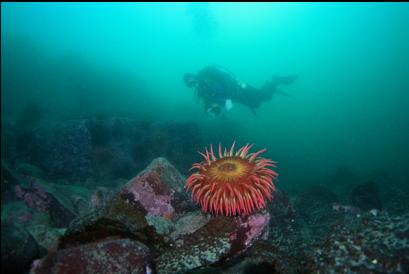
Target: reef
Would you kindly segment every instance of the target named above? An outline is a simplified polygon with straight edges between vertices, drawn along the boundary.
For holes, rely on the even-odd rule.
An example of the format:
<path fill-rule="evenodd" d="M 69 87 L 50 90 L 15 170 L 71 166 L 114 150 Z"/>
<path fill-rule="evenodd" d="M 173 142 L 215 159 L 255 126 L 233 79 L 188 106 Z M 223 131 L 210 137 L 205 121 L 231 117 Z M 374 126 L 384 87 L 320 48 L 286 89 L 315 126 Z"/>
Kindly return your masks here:
<path fill-rule="evenodd" d="M 270 217 L 266 211 L 243 217 L 214 217 L 206 215 L 192 206 L 186 196 L 181 194 L 185 181 L 183 176 L 165 158 L 157 158 L 149 166 L 126 184 L 111 198 L 89 213 L 78 217 L 70 223 L 64 234 L 59 240 L 58 250 L 38 261 L 33 266 L 32 273 L 56 273 L 96 271 L 100 269 L 111 269 L 118 273 L 127 273 L 133 262 L 126 259 L 127 254 L 132 254 L 132 250 L 136 249 L 141 250 L 140 258 L 134 258 L 138 263 L 136 272 L 154 268 L 157 273 L 182 273 L 190 270 L 233 258 L 244 252 L 258 239 L 266 233 Z M 82 259 L 70 268 L 69 266 L 77 257 Z M 123 268 L 114 270 L 114 266 L 122 262 Z M 195 217 L 198 222 L 192 222 Z M 141 260 L 145 263 L 140 265 Z"/>
<path fill-rule="evenodd" d="M 346 167 L 340 169 L 329 184 L 336 182 L 338 187 L 328 187 L 319 184 L 301 187 L 293 194 L 282 190 L 280 181 L 266 206 L 246 215 L 226 216 L 203 212 L 202 208 L 192 201 L 186 189 L 186 182 L 191 164 L 198 161 L 195 149 L 202 139 L 194 124 L 160 125 L 151 122 L 116 118 L 102 119 L 90 118 L 44 126 L 29 123 L 22 133 L 9 124 L 2 134 L 2 147 L 6 146 L 7 152 L 2 151 L 1 179 L 2 211 L 2 271 L 8 273 L 94 273 L 102 272 L 119 273 L 342 273 L 409 273 L 409 222 L 408 185 L 378 171 L 372 180 L 360 180 Z M 176 137 L 181 131 L 184 138 Z"/>

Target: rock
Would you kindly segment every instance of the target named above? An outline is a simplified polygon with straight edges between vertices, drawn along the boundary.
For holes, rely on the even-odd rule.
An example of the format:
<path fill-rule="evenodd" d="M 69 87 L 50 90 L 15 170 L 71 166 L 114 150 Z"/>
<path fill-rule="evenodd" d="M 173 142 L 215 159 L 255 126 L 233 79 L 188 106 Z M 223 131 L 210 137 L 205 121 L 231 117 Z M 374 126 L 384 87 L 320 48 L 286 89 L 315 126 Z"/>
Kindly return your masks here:
<path fill-rule="evenodd" d="M 190 212 L 191 207 L 185 205 L 190 204 L 181 193 L 184 183 L 182 175 L 164 158 L 157 158 L 145 169 L 127 183 L 110 199 L 106 199 L 106 189 L 101 188 L 92 195 L 92 203 L 96 205 L 93 211 L 86 215 L 78 217 L 72 222 L 59 242 L 57 254 L 63 254 L 57 259 L 52 259 L 52 267 L 66 263 L 64 258 L 71 255 L 64 254 L 68 250 L 73 254 L 82 252 L 83 247 L 90 254 L 98 253 L 98 243 L 105 243 L 115 239 L 126 239 L 130 241 L 142 243 L 151 250 L 154 263 L 149 269 L 161 273 L 179 273 L 202 267 L 206 267 L 216 262 L 220 263 L 236 257 L 244 252 L 260 238 L 266 238 L 270 216 L 266 210 L 249 216 L 233 217 L 203 215 L 201 211 Z M 275 201 L 283 204 L 271 210 L 277 214 L 279 209 L 286 207 L 283 196 Z M 43 267 L 47 259 L 39 264 L 41 270 L 58 270 L 58 268 Z M 127 271 L 126 267 L 115 270 L 118 272 Z M 58 265 L 59 258 L 64 262 Z"/>
<path fill-rule="evenodd" d="M 44 212 L 36 212 L 27 206 L 25 202 L 19 201 L 21 202 L 16 202 L 8 203 L 2 206 L 1 214 L 2 216 L 2 223 L 11 223 L 17 226 L 22 227 L 30 233 L 33 237 L 39 246 L 43 247 L 46 250 L 55 250 L 58 244 L 58 240 L 60 236 L 62 236 L 64 229 L 59 229 L 51 226 L 50 221 L 50 217 L 48 213 Z"/>
<path fill-rule="evenodd" d="M 185 183 L 186 179 L 167 159 L 162 157 L 154 159 L 151 163 L 146 169 L 147 172 L 155 172 L 159 174 L 163 184 L 164 184 L 168 187 L 173 191 L 187 198 L 185 187 Z"/>
<path fill-rule="evenodd" d="M 274 264 L 273 264 L 263 261 L 264 262 L 255 263 L 246 265 L 243 271 L 244 274 L 259 273 L 269 274 L 273 274 L 277 273 L 277 272 L 274 267 Z"/>
<path fill-rule="evenodd" d="M 121 191 L 119 195 L 122 196 L 126 196 L 137 202 L 139 202 L 147 213 L 147 215 L 160 216 L 165 218 L 172 219 L 177 210 L 181 210 L 184 208 L 175 208 L 182 203 L 180 203 L 184 196 L 180 194 L 184 188 L 184 178 L 165 158 L 156 158 L 150 165 L 127 184 Z"/>
<path fill-rule="evenodd" d="M 261 240 L 256 242 L 252 248 L 246 253 L 246 256 L 238 258 L 232 266 L 223 269 L 223 273 L 230 274 L 243 273 L 247 274 L 256 273 L 269 273 L 273 274 L 282 273 L 314 273 L 305 267 L 306 259 L 305 254 L 300 253 L 297 257 L 291 249 L 295 247 L 293 246 L 287 248 L 293 252 L 287 254 L 284 249 L 285 242 L 282 246 L 278 246 L 269 241 Z"/>
<path fill-rule="evenodd" d="M 311 259 L 306 256 L 306 250 L 310 250 L 315 239 L 326 232 L 320 227 L 321 223 L 318 220 L 324 216 L 329 216 L 322 213 L 331 214 L 331 204 L 336 196 L 326 189 L 318 186 L 314 186 L 308 188 L 297 197 L 296 204 L 297 212 L 285 193 L 278 190 L 275 195 L 272 202 L 268 203 L 267 209 L 270 214 L 268 237 L 255 242 L 249 249 L 244 257 L 240 257 L 231 261 L 231 264 L 223 268 L 223 273 L 229 274 L 240 273 L 311 273 Z M 330 193 L 331 196 L 321 197 L 322 193 L 326 194 Z M 306 226 L 306 222 L 312 223 Z M 323 212 L 320 206 L 324 207 Z"/>
<path fill-rule="evenodd" d="M 277 189 L 274 193 L 273 200 L 267 204 L 267 209 L 271 216 L 269 225 L 273 228 L 278 226 L 281 227 L 293 221 L 296 215 L 295 207 L 290 202 L 287 195 L 283 192 Z"/>
<path fill-rule="evenodd" d="M 48 208 L 53 225 L 58 228 L 64 228 L 68 226 L 71 221 L 75 218 L 75 215 L 68 210 L 62 206 L 56 198 L 52 196 L 49 196 L 48 203 Z"/>
<path fill-rule="evenodd" d="M 210 265 L 216 262 L 234 257 L 241 254 L 255 242 L 266 230 L 270 217 L 268 213 L 264 212 L 244 217 L 227 217 L 221 216 L 210 218 L 206 224 L 189 234 L 185 234 L 175 241 L 176 245 L 166 250 L 157 258 L 156 263 L 158 273 L 182 273 L 197 268 Z"/>
<path fill-rule="evenodd" d="M 107 182 L 107 187 L 114 180 L 118 178 L 130 179 L 137 171 L 141 170 L 160 154 L 166 157 L 181 170 L 187 172 L 197 155 L 196 148 L 202 146 L 200 128 L 194 123 L 155 123 L 147 121 L 112 117 L 114 118 L 99 118 L 75 119 L 67 121 L 50 123 L 43 123 L 21 130 L 18 126 L 11 124 L 2 124 L 2 155 L 14 167 L 22 163 L 30 164 L 41 169 L 45 175 L 40 177 L 55 180 L 62 179 L 72 181 L 83 181 L 91 177 L 97 181 L 99 187 L 102 182 Z"/>
<path fill-rule="evenodd" d="M 338 196 L 325 187 L 316 185 L 308 187 L 301 192 L 296 198 L 294 203 L 298 214 L 306 224 L 309 227 L 307 228 L 312 230 L 314 234 L 318 234 L 325 233 L 328 227 L 340 217 L 337 212 L 333 210 L 333 205 L 338 202 Z"/>
<path fill-rule="evenodd" d="M 148 215 L 147 214 L 146 219 L 149 225 L 154 227 L 156 232 L 162 235 L 168 235 L 173 231 L 175 230 L 175 227 L 172 221 L 166 218 L 160 217 L 158 216 Z"/>
<path fill-rule="evenodd" d="M 35 220 L 31 225 L 27 226 L 27 229 L 34 238 L 39 245 L 43 247 L 49 252 L 53 252 L 57 251 L 59 238 L 64 234 L 65 230 L 66 229 L 60 229 L 48 226 L 49 225 L 41 224 L 37 224 L 36 225 Z"/>
<path fill-rule="evenodd" d="M 313 185 L 305 188 L 297 197 L 295 201 L 295 206 L 299 214 L 303 217 L 307 219 L 312 218 L 315 214 L 320 212 L 324 210 L 327 211 L 331 211 L 333 204 L 338 202 L 337 196 L 331 191 L 325 187 L 317 185 Z"/>
<path fill-rule="evenodd" d="M 91 175 L 91 162 L 90 157 L 92 149 L 91 142 L 91 135 L 86 120 L 72 120 L 65 122 L 37 128 L 33 131 L 33 140 L 36 150 L 33 154 L 35 155 L 34 163 L 40 167 L 50 178 L 57 179 L 61 178 L 75 180 L 83 180 Z"/>
<path fill-rule="evenodd" d="M 174 192 L 168 186 L 164 184 L 161 178 L 161 175 L 155 171 L 149 170 L 148 167 L 148 171 L 144 172 L 131 181 L 120 193 L 121 196 L 126 196 L 131 199 L 135 202 L 139 202 L 148 215 L 166 217 L 170 219 L 175 214 L 175 209 L 172 205 L 172 201 L 174 196 Z"/>
<path fill-rule="evenodd" d="M 23 202 L 21 201 L 18 201 L 14 202 L 4 203 L 1 208 L 1 218 L 2 222 L 5 221 L 21 224 L 21 225 L 25 226 L 32 222 L 33 216 L 33 211 Z"/>
<path fill-rule="evenodd" d="M 170 237 L 174 240 L 181 237 L 182 236 L 188 234 L 190 234 L 197 230 L 208 222 L 210 218 L 210 215 L 205 215 L 200 211 L 202 210 L 197 210 L 195 211 L 186 213 L 179 219 L 177 221 L 175 225 L 175 230 L 170 235 Z"/>
<path fill-rule="evenodd" d="M 31 163 L 35 156 L 35 146 L 33 132 L 32 128 L 21 128 L 18 124 L 7 121 L 1 121 L 1 157 L 9 166 L 11 168 L 20 164 L 21 163 Z"/>
<path fill-rule="evenodd" d="M 369 181 L 365 183 L 357 186 L 352 190 L 350 196 L 350 200 L 352 205 L 357 207 L 363 210 L 368 210 L 375 209 L 382 210 L 382 203 L 378 186 L 373 181 Z"/>
<path fill-rule="evenodd" d="M 92 243 L 70 248 L 64 249 L 49 255 L 45 258 L 34 263 L 31 272 L 35 274 L 57 273 L 61 274 L 66 273 L 127 273 L 143 274 L 148 273 L 150 254 L 149 249 L 143 244 L 139 242 L 126 239 L 106 239 L 105 241 Z"/>
<path fill-rule="evenodd" d="M 26 177 L 26 176 L 31 177 L 33 177 L 43 179 L 44 177 L 44 173 L 42 170 L 35 166 L 30 164 L 22 163 L 23 164 L 18 164 L 16 168 L 16 173 L 21 176 Z"/>
<path fill-rule="evenodd" d="M 73 212 L 68 209 L 58 200 L 54 194 L 49 191 L 49 189 L 44 182 L 36 181 L 35 179 L 27 187 L 23 187 L 19 185 L 15 186 L 15 192 L 17 197 L 26 203 L 28 207 L 32 208 L 34 210 L 48 213 L 52 221 L 53 225 L 59 228 L 63 227 L 67 227 L 70 222 L 74 219 L 75 215 Z"/>
<path fill-rule="evenodd" d="M 1 265 L 2 273 L 26 273 L 30 269 L 30 265 L 33 260 L 37 258 L 41 255 L 41 250 L 37 243 L 31 235 L 21 226 L 15 223 L 7 222 L 1 222 L 1 253 L 2 263 Z"/>
<path fill-rule="evenodd" d="M 113 190 L 106 187 L 97 187 L 91 196 L 90 203 L 91 210 L 95 210 L 97 209 L 106 207 L 111 200 L 115 194 Z"/>
<path fill-rule="evenodd" d="M 382 205 L 384 210 L 391 214 L 397 215 L 401 215 L 409 213 L 409 190 L 403 188 L 399 188 L 397 187 L 387 191 L 387 194 L 384 194 L 384 197 Z"/>
<path fill-rule="evenodd" d="M 312 273 L 306 266 L 309 259 L 306 255 L 305 251 L 310 249 L 311 243 L 311 239 L 307 238 L 309 233 L 305 226 L 301 226 L 298 218 L 294 215 L 294 220 L 289 218 L 292 214 L 286 215 L 287 211 L 284 210 L 281 215 L 276 210 L 278 217 L 274 218 L 270 213 L 271 219 L 268 234 L 268 238 L 263 238 L 257 241 L 250 247 L 245 256 L 237 258 L 231 262 L 232 266 L 227 265 L 227 268 L 223 268 L 223 273 L 229 274 L 240 273 Z M 288 216 L 283 218 L 282 215 Z"/>
<path fill-rule="evenodd" d="M 190 166 L 192 161 L 191 157 L 196 154 L 195 147 L 201 143 L 200 135 L 200 131 L 196 124 L 192 123 L 179 123 L 163 124 L 155 123 L 145 120 L 141 121 L 122 118 L 109 118 L 107 119 L 89 119 L 88 126 L 91 133 L 93 150 L 92 155 L 93 166 L 96 176 L 100 178 L 129 178 L 133 175 L 135 170 L 140 170 L 149 164 L 149 162 L 159 155 L 163 155 L 182 170 L 187 170 Z"/>
<path fill-rule="evenodd" d="M 135 174 L 135 170 L 140 170 L 148 164 L 146 160 L 150 161 L 153 158 L 144 160 L 143 157 L 135 157 L 135 152 L 134 147 L 136 143 L 140 143 L 142 137 L 150 134 L 150 131 L 144 130 L 144 126 L 141 126 L 139 121 L 130 119 L 118 118 L 113 118 L 97 119 L 93 118 L 89 119 L 87 123 L 89 129 L 91 133 L 92 149 L 91 155 L 93 172 L 98 181 L 107 180 L 112 180 L 118 178 L 124 178 L 128 179 Z M 143 149 L 151 150 L 156 149 L 152 147 L 147 147 Z"/>
<path fill-rule="evenodd" d="M 8 202 L 15 201 L 16 199 L 14 189 L 19 183 L 18 179 L 6 165 L 2 163 L 1 166 L 1 202 L 2 204 Z"/>
<path fill-rule="evenodd" d="M 69 227 L 61 242 L 61 247 L 81 244 L 114 235 L 119 235 L 134 238 L 147 244 L 159 245 L 164 243 L 160 234 L 172 230 L 173 223 L 160 220 L 161 217 L 171 221 L 176 212 L 175 206 L 178 202 L 176 196 L 177 192 L 168 186 L 165 182 L 169 183 L 171 186 L 175 186 L 183 182 L 182 176 L 166 159 L 158 158 L 153 161 L 148 167 L 131 180 L 108 201 L 101 198 L 97 191 L 93 196 L 93 202 L 99 205 L 94 212 L 76 219 Z M 155 232 L 155 226 L 159 233 Z"/>
<path fill-rule="evenodd" d="M 75 214 L 76 212 L 78 216 L 82 216 L 87 214 L 90 210 L 91 206 L 91 204 L 90 200 L 87 200 L 82 197 L 75 194 L 74 193 L 71 197 L 74 208 Z"/>
<path fill-rule="evenodd" d="M 132 201 L 132 198 L 125 195 L 116 197 L 104 208 L 93 211 L 86 215 L 78 217 L 71 222 L 64 235 L 60 240 L 59 249 L 81 245 L 97 241 L 101 241 L 109 237 L 115 237 L 135 239 L 149 245 L 163 244 L 162 238 L 148 223 L 145 217 L 146 212 L 139 202 Z"/>
<path fill-rule="evenodd" d="M 341 224 L 334 227 L 332 232 L 313 248 L 311 256 L 315 263 L 315 271 L 310 272 L 331 273 L 408 273 L 409 269 L 409 214 L 398 217 L 390 217 L 386 214 L 380 213 L 377 217 L 368 212 L 359 217 L 350 217 Z"/>
<path fill-rule="evenodd" d="M 42 181 L 43 185 L 46 187 L 47 191 L 55 197 L 61 205 L 66 208 L 72 213 L 77 216 L 85 213 L 89 211 L 90 206 L 90 199 L 92 192 L 90 189 L 86 188 L 81 185 L 70 183 L 66 183 L 44 184 L 44 181 Z"/>

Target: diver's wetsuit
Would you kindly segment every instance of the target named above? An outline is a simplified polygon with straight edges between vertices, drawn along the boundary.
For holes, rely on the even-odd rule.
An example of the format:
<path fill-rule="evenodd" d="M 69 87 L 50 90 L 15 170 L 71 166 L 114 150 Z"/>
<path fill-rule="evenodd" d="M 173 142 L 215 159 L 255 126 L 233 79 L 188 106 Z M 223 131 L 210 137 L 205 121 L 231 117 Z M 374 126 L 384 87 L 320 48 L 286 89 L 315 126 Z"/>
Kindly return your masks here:
<path fill-rule="evenodd" d="M 207 67 L 199 71 L 196 77 L 197 81 L 197 89 L 199 97 L 203 98 L 206 104 L 217 104 L 221 106 L 225 106 L 225 101 L 232 98 L 239 89 L 240 88 L 236 81 L 229 74 L 218 69 L 214 67 Z"/>
<path fill-rule="evenodd" d="M 242 85 L 228 73 L 215 67 L 209 66 L 199 71 L 196 76 L 190 75 L 194 79 L 195 85 L 190 84 L 187 86 L 191 87 L 194 86 L 198 93 L 198 97 L 203 99 L 205 103 L 205 111 L 212 110 L 213 106 L 217 106 L 218 112 L 213 114 L 219 115 L 221 111 L 225 107 L 227 100 L 240 103 L 250 108 L 255 114 L 255 109 L 259 107 L 262 102 L 271 100 L 272 96 L 275 92 L 279 92 L 276 86 L 283 84 L 290 84 L 295 80 L 295 76 L 281 77 L 273 77 L 271 81 L 265 83 L 262 89 L 258 89 L 249 85 Z M 186 74 L 185 76 L 185 83 L 186 81 Z"/>

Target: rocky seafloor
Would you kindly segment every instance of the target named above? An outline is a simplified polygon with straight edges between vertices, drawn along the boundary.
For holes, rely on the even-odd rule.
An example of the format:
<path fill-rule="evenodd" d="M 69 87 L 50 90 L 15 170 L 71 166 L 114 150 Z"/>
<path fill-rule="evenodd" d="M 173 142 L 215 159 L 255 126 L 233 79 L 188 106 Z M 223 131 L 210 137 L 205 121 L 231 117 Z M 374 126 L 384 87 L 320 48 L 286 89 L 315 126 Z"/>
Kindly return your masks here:
<path fill-rule="evenodd" d="M 378 175 L 379 181 L 354 182 L 353 176 L 347 176 L 348 170 L 341 170 L 335 177 L 340 188 L 329 189 L 319 185 L 305 186 L 296 193 L 277 191 L 266 209 L 249 216 L 227 217 L 203 214 L 199 206 L 195 205 L 185 191 L 185 175 L 178 170 L 186 170 L 194 160 L 195 149 L 203 143 L 197 127 L 193 124 L 158 125 L 126 119 L 111 118 L 107 119 L 81 119 L 44 126 L 32 126 L 23 129 L 12 124 L 2 124 L 1 203 L 2 273 L 316 273 L 409 273 L 409 194 L 405 183 L 396 184 L 386 175 Z"/>

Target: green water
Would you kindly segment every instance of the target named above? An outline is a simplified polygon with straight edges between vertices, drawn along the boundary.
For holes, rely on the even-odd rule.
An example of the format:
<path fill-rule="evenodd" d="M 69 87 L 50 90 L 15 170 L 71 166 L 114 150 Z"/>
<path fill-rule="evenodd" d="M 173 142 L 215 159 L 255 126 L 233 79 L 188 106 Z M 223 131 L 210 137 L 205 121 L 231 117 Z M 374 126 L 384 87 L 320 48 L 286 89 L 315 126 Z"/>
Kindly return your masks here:
<path fill-rule="evenodd" d="M 199 4 L 183 3 L 170 4 L 128 3 L 119 4 L 107 3 L 70 4 L 66 3 L 1 3 L 1 102 L 3 120 L 14 120 L 28 104 L 36 104 L 47 110 L 47 119 L 67 119 L 99 114 L 147 119 L 162 122 L 196 122 L 205 134 L 209 135 L 208 142 L 218 143 L 218 135 L 230 140 L 236 139 L 242 144 L 249 142 L 268 149 L 266 155 L 279 162 L 282 184 L 289 186 L 304 183 L 322 183 L 334 174 L 339 166 L 347 165 L 363 178 L 371 178 L 376 170 L 382 169 L 402 181 L 409 179 L 409 3 L 314 4 L 308 3 L 203 3 Z M 227 115 L 228 121 L 204 115 L 203 106 L 194 97 L 193 92 L 184 85 L 182 78 L 184 73 L 197 71 L 208 65 L 216 65 L 226 68 L 242 81 L 259 87 L 273 75 L 298 74 L 295 84 L 283 88 L 291 97 L 276 95 L 257 110 L 258 116 L 237 103 Z"/>

